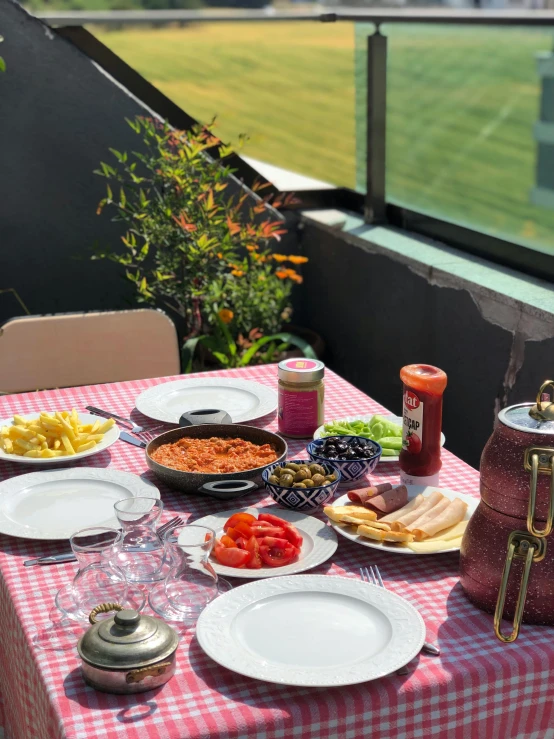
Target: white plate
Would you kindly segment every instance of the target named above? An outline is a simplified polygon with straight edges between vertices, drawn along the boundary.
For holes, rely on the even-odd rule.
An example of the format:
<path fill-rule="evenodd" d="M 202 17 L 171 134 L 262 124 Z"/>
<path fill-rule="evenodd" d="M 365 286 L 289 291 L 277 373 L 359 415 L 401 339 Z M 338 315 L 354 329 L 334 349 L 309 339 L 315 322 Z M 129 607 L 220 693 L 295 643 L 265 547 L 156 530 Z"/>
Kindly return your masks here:
<path fill-rule="evenodd" d="M 382 414 L 365 414 L 367 415 L 350 416 L 325 422 L 330 423 L 343 421 L 352 422 L 360 420 L 367 423 L 372 419 L 374 415 L 380 415 Z M 397 463 L 399 459 L 398 454 L 394 456 L 381 456 L 379 463 Z M 382 415 L 383 418 L 390 422 L 395 423 L 401 426 L 403 421 L 402 418 L 394 415 Z M 314 439 L 324 438 L 325 433 L 324 424 L 316 429 L 313 436 Z M 445 441 L 445 437 L 443 433 L 441 433 L 441 446 L 444 446 Z"/>
<path fill-rule="evenodd" d="M 227 411 L 231 416 L 233 423 L 240 423 L 259 418 L 275 410 L 277 406 L 277 395 L 274 390 L 256 382 L 227 378 L 210 378 L 172 381 L 154 386 L 141 393 L 136 400 L 135 406 L 142 414 L 159 421 L 170 423 L 178 423 L 180 416 L 185 412 L 204 409 L 215 409 Z"/>
<path fill-rule="evenodd" d="M 354 579 L 321 575 L 296 575 L 269 579 L 246 584 L 223 595 L 211 602 L 201 614 L 197 624 L 196 635 L 202 649 L 217 663 L 246 676 L 275 683 L 297 686 L 327 687 L 355 684 L 383 677 L 405 665 L 418 654 L 423 644 L 425 633 L 423 620 L 416 609 L 399 596 L 382 588 Z"/>
<path fill-rule="evenodd" d="M 2 449 L 0 449 L 0 460 L 4 460 L 16 463 L 31 465 L 48 466 L 72 463 L 74 461 L 91 456 L 105 450 L 117 441 L 119 437 L 120 431 L 117 425 L 113 425 L 104 435 L 103 440 L 92 449 L 72 455 L 50 458 L 37 458 L 25 457 L 7 453 Z M 102 419 L 94 415 L 83 413 L 78 413 L 80 424 L 92 424 L 99 420 L 103 423 L 106 419 Z M 38 418 L 39 412 L 28 414 L 20 414 L 24 420 L 32 420 Z M 13 416 L 7 419 L 0 420 L 0 427 L 13 425 Z M 47 410 L 48 414 L 54 411 Z"/>
<path fill-rule="evenodd" d="M 291 523 L 296 527 L 303 538 L 303 542 L 298 560 L 290 564 L 275 568 L 263 565 L 261 569 L 241 569 L 224 566 L 218 563 L 212 555 L 211 559 L 213 567 L 217 574 L 238 578 L 255 579 L 274 577 L 303 572 L 319 565 L 331 557 L 336 550 L 338 545 L 336 535 L 332 528 L 316 518 L 299 512 L 286 510 L 273 506 L 265 508 L 256 508 L 232 509 L 208 516 L 192 523 L 202 525 L 214 530 L 218 539 L 224 534 L 223 525 L 230 516 L 238 512 L 246 512 L 255 515 L 262 512 L 270 513 Z"/>
<path fill-rule="evenodd" d="M 121 499 L 135 497 L 160 497 L 158 489 L 150 483 L 133 474 L 111 469 L 78 467 L 61 470 L 34 472 L 18 476 L 0 483 L 0 533 L 29 539 L 50 540 L 67 539 L 78 530 L 92 526 L 104 526 L 117 528 L 119 524 L 114 514 L 113 504 Z"/>
<path fill-rule="evenodd" d="M 393 542 L 380 542 L 359 536 L 355 532 L 354 527 L 330 521 L 330 525 L 342 536 L 363 546 L 397 554 L 419 556 L 423 554 L 441 554 L 459 551 L 459 547 L 454 547 L 436 552 L 414 552 L 406 546 L 402 546 Z M 479 500 L 474 497 L 451 490 L 429 486 L 422 486 L 408 485 L 408 501 L 422 493 L 425 498 L 434 491 L 438 491 L 450 499 L 458 498 L 468 505 L 464 521 L 469 519 L 478 506 Z M 342 506 L 352 503 L 345 494 L 332 502 L 332 506 Z"/>

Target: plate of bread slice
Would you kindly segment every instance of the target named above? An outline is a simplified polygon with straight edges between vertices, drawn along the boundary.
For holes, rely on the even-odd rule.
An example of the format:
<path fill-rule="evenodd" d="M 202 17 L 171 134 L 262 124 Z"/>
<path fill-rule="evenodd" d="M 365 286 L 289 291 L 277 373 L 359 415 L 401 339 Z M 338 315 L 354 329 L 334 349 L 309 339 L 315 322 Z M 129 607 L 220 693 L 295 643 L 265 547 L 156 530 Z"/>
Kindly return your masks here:
<path fill-rule="evenodd" d="M 324 512 L 333 528 L 341 535 L 364 546 L 406 555 L 433 554 L 459 551 L 463 535 L 472 514 L 478 506 L 479 499 L 453 490 L 428 486 L 392 485 L 387 482 L 379 485 L 351 490 L 335 500 L 332 504 L 324 507 Z"/>

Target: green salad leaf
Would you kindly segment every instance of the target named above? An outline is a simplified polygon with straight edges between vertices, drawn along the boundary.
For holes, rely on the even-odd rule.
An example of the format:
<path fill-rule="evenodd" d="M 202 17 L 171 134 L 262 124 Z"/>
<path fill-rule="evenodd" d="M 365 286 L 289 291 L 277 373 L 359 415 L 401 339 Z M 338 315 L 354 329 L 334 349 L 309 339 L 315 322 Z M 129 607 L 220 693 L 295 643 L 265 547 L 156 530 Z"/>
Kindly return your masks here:
<path fill-rule="evenodd" d="M 402 446 L 402 426 L 391 421 L 380 415 L 376 414 L 367 422 L 361 420 L 349 421 L 342 420 L 334 421 L 324 424 L 324 429 L 323 436 L 338 436 L 345 435 L 360 436 L 377 442 L 382 446 L 383 452 L 383 456 L 398 456 Z"/>

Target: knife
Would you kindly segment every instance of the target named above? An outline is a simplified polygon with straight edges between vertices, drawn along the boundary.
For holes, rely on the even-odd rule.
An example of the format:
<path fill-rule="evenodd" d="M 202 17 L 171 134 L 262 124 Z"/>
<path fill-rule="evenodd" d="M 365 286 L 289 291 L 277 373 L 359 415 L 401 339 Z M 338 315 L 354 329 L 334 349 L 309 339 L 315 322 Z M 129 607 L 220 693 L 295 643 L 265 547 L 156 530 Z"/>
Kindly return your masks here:
<path fill-rule="evenodd" d="M 45 565 L 76 561 L 77 559 L 73 552 L 67 552 L 60 554 L 54 555 L 37 558 L 24 561 L 24 566 Z"/>
<path fill-rule="evenodd" d="M 133 436 L 129 433 L 125 431 L 120 431 L 120 439 L 128 443 L 141 448 L 146 448 L 147 444 L 143 441 Z"/>

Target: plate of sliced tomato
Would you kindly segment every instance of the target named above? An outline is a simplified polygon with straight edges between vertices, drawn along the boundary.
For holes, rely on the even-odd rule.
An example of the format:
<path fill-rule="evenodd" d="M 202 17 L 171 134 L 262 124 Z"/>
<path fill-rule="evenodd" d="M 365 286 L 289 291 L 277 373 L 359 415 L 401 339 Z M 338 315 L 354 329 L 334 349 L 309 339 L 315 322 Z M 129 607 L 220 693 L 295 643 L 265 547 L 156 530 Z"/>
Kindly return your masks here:
<path fill-rule="evenodd" d="M 205 517 L 193 523 L 213 529 L 216 533 L 216 542 L 211 555 L 211 562 L 215 571 L 220 575 L 242 578 L 256 579 L 303 572 L 319 565 L 333 555 L 337 547 L 337 538 L 333 528 L 313 516 L 272 506 L 265 508 L 252 508 L 227 510 Z"/>

